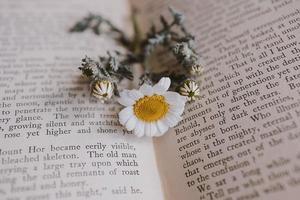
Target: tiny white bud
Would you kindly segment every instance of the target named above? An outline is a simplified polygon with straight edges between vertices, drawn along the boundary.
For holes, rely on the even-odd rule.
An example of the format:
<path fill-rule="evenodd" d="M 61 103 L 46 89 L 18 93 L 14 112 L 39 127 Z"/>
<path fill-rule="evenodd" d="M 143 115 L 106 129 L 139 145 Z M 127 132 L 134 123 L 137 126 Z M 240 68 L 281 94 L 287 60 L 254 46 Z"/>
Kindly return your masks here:
<path fill-rule="evenodd" d="M 190 73 L 193 75 L 198 75 L 202 74 L 203 70 L 203 66 L 200 64 L 196 64 L 192 66 L 190 70 Z"/>
<path fill-rule="evenodd" d="M 199 99 L 200 93 L 200 89 L 198 85 L 195 81 L 190 80 L 186 80 L 183 84 L 179 89 L 179 93 L 183 96 L 186 96 L 188 99 L 188 101 L 193 101 L 197 99 L 198 97 Z"/>
<path fill-rule="evenodd" d="M 93 84 L 92 89 L 92 95 L 100 100 L 104 102 L 104 101 L 108 100 L 112 97 L 114 88 L 112 82 L 111 82 L 107 80 L 100 80 L 102 81 L 97 81 Z"/>

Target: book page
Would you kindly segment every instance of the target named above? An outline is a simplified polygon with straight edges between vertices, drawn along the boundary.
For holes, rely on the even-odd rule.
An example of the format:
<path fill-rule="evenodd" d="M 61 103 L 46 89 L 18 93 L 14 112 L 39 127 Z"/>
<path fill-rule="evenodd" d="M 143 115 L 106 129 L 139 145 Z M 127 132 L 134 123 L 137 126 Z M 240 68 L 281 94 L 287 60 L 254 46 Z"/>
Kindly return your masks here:
<path fill-rule="evenodd" d="M 202 199 L 213 200 L 278 199 L 297 199 L 300 194 L 300 100 L 299 96 L 300 92 L 300 0 L 263 0 L 245 1 L 223 0 L 206 1 L 202 0 L 188 1 L 163 1 L 133 2 L 139 7 L 142 14 L 147 20 L 158 21 L 159 14 L 169 15 L 166 7 L 170 6 L 184 13 L 188 30 L 195 34 L 197 49 L 202 57 L 205 64 L 205 71 L 203 76 L 199 78 L 201 85 L 201 98 L 197 101 L 186 106 L 185 113 L 180 124 L 163 137 L 157 139 L 155 143 L 161 176 L 164 183 L 167 199 L 178 200 L 187 199 L 191 200 Z M 163 56 L 159 59 L 163 64 L 171 66 L 171 62 L 163 61 Z"/>
<path fill-rule="evenodd" d="M 95 36 L 92 32 L 78 33 L 68 33 L 68 29 L 75 23 L 90 12 L 100 14 L 110 19 L 121 29 L 127 30 L 129 11 L 128 2 L 123 0 L 99 1 L 86 1 L 82 0 L 68 1 L 39 1 L 35 0 L 21 1 L 1 0 L 0 5 L 0 157 L 0 200 L 11 200 L 96 199 L 143 199 L 147 200 L 162 199 L 162 192 L 154 155 L 153 144 L 150 138 L 141 139 L 125 131 L 118 122 L 117 112 L 122 108 L 115 103 L 104 105 L 94 98 L 90 97 L 88 80 L 84 79 L 78 69 L 81 63 L 81 59 L 86 55 L 94 57 L 105 54 L 107 50 L 115 50 L 118 46 L 107 36 Z"/>

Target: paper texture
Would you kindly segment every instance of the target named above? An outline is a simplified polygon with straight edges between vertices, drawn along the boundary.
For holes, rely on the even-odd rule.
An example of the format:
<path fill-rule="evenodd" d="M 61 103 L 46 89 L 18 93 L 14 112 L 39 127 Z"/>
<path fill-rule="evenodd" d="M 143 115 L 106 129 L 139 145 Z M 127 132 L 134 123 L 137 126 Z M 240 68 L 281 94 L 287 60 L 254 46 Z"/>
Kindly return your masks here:
<path fill-rule="evenodd" d="M 7 1 L 0 2 L 0 171 L 0 199 L 143 199 L 202 200 L 295 199 L 299 196 L 300 174 L 299 128 L 300 124 L 300 49 L 299 40 L 300 20 L 300 0 L 209 1 L 199 0 L 178 1 L 131 1 L 132 5 L 139 8 L 142 29 L 148 29 L 151 22 L 158 21 L 159 14 L 169 15 L 166 7 L 171 6 L 185 14 L 187 26 L 196 37 L 196 45 L 205 65 L 204 75 L 198 78 L 201 83 L 201 99 L 186 106 L 183 120 L 163 137 L 155 139 L 154 148 L 150 138 L 140 139 L 123 130 L 117 121 L 117 114 L 121 107 L 116 104 L 102 105 L 89 95 L 88 81 L 79 76 L 80 59 L 86 55 L 97 56 L 118 47 L 108 36 L 97 37 L 88 32 L 80 34 L 70 34 L 66 31 L 75 22 L 89 12 L 100 13 L 109 18 L 118 26 L 128 32 L 129 2 L 125 1 L 48 1 Z M 175 64 L 174 60 L 162 54 L 157 58 L 165 67 Z"/>
<path fill-rule="evenodd" d="M 201 88 L 201 99 L 186 106 L 185 114 L 181 123 L 162 138 L 157 139 L 155 143 L 160 171 L 167 199 L 177 200 L 186 199 L 207 199 L 211 200 L 220 199 L 297 199 L 300 193 L 299 188 L 300 179 L 299 168 L 299 143 L 300 109 L 299 88 L 300 58 L 299 33 L 300 1 L 201 1 L 133 1 L 139 7 L 144 18 L 144 27 L 147 20 L 157 21 L 160 13 L 167 15 L 167 7 L 171 6 L 185 14 L 188 28 L 195 34 L 197 49 L 205 62 L 205 71 L 203 76 L 198 79 L 202 81 Z M 162 57 L 161 62 L 167 64 Z"/>
<path fill-rule="evenodd" d="M 91 12 L 100 13 L 110 19 L 119 27 L 126 30 L 129 14 L 128 2 L 119 0 L 107 1 L 33 1 L 4 1 L 0 1 L 0 156 L 0 199 L 44 200 L 65 199 L 162 199 L 162 193 L 155 161 L 152 141 L 148 138 L 140 139 L 124 131 L 118 122 L 117 114 L 121 107 L 116 104 L 104 105 L 90 97 L 88 81 L 82 78 L 78 69 L 81 60 L 85 55 L 94 56 L 103 55 L 108 50 L 117 48 L 115 43 L 108 37 L 98 37 L 88 32 L 80 34 L 71 34 L 67 31 L 75 22 Z"/>

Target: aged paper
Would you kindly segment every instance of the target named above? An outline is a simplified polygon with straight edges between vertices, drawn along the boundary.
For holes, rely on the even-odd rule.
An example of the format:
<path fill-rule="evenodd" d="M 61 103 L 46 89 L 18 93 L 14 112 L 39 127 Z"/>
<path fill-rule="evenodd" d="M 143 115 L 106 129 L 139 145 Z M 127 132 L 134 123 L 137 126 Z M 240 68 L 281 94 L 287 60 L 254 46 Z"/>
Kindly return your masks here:
<path fill-rule="evenodd" d="M 90 97 L 88 81 L 82 78 L 78 69 L 81 59 L 86 55 L 95 57 L 117 48 L 115 43 L 106 36 L 98 37 L 88 32 L 80 34 L 71 34 L 67 31 L 75 22 L 90 12 L 100 13 L 110 19 L 121 28 L 126 31 L 129 14 L 128 2 L 120 0 L 106 1 L 85 1 L 81 0 L 71 1 L 18 1 L 2 0 L 0 4 L 0 154 L 0 199 L 12 200 L 79 199 L 162 199 L 162 194 L 158 172 L 155 162 L 152 140 L 148 138 L 140 139 L 122 129 L 118 122 L 117 114 L 121 107 L 116 104 L 103 105 L 96 100 Z"/>
<path fill-rule="evenodd" d="M 174 200 L 189 199 L 227 200 L 236 199 L 297 199 L 300 193 L 299 187 L 300 181 L 300 152 L 299 148 L 300 142 L 300 80 L 300 42 L 300 1 L 294 0 L 276 0 L 268 1 L 264 0 L 246 1 L 201 1 L 170 1 L 134 1 L 133 5 L 138 5 L 145 20 L 143 24 L 150 19 L 157 20 L 160 13 L 168 16 L 167 7 L 171 6 L 185 14 L 188 28 L 196 35 L 197 50 L 203 58 L 205 65 L 205 71 L 203 76 L 198 79 L 201 83 L 201 99 L 186 106 L 185 114 L 181 123 L 162 138 L 158 138 L 155 142 L 160 172 L 166 193 L 166 198 Z M 173 61 L 165 61 L 162 55 L 160 61 L 165 65 L 172 65 Z"/>

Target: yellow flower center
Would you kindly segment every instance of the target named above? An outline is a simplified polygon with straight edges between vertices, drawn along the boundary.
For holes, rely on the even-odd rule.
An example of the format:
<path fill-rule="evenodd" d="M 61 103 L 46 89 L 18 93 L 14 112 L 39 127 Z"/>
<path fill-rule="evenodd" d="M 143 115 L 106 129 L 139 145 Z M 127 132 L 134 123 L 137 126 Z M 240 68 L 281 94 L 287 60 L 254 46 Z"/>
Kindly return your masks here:
<path fill-rule="evenodd" d="M 168 111 L 169 109 L 169 105 L 165 100 L 164 96 L 153 94 L 155 95 L 149 96 L 145 96 L 141 98 L 134 104 L 133 109 L 136 116 L 139 119 L 146 122 L 151 122 L 156 121 L 164 117 Z"/>

